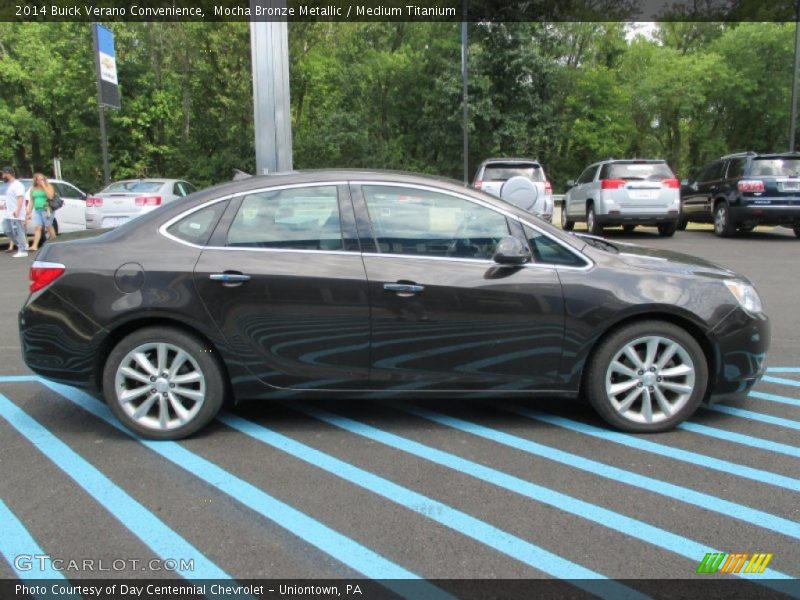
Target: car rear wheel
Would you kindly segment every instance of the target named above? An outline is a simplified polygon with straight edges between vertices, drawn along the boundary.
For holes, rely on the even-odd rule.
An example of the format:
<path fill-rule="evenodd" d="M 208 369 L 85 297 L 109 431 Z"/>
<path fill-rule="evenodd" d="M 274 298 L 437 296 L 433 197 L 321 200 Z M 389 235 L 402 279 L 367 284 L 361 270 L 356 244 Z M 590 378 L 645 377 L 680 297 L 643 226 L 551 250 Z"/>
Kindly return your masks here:
<path fill-rule="evenodd" d="M 630 224 L 626 224 L 628 225 L 623 225 L 623 231 L 626 233 L 630 233 L 634 231 L 636 227 L 636 225 Z"/>
<path fill-rule="evenodd" d="M 572 231 L 574 227 L 574 222 L 567 218 L 567 208 L 566 203 L 562 203 L 561 212 L 561 226 L 562 230 L 568 231 Z"/>
<path fill-rule="evenodd" d="M 793 228 L 794 233 L 796 237 L 800 238 L 800 225 L 795 225 Z"/>
<path fill-rule="evenodd" d="M 586 215 L 587 228 L 589 232 L 594 235 L 601 236 L 603 235 L 603 227 L 597 222 L 595 212 L 594 206 L 590 205 L 587 209 L 587 217 Z"/>
<path fill-rule="evenodd" d="M 105 365 L 103 376 L 104 395 L 109 406 L 122 423 L 138 434 L 153 439 L 180 439 L 197 431 L 215 417 L 223 402 L 225 387 L 222 368 L 207 346 L 194 336 L 180 330 L 171 328 L 145 328 L 128 335 L 111 352 Z"/>
<path fill-rule="evenodd" d="M 681 231 L 685 231 L 687 227 L 688 223 L 687 219 L 683 217 L 679 218 L 679 219 L 677 223 L 677 229 Z"/>
<path fill-rule="evenodd" d="M 685 330 L 673 324 L 660 321 L 644 321 L 624 326 L 613 332 L 601 342 L 593 356 L 586 374 L 585 387 L 590 403 L 605 421 L 622 430 L 634 432 L 656 432 L 671 429 L 692 415 L 701 403 L 708 380 L 708 369 L 705 357 L 697 341 Z"/>
<path fill-rule="evenodd" d="M 657 226 L 658 230 L 660 236 L 665 237 L 673 237 L 677 230 L 677 222 L 674 223 L 670 223 L 660 224 Z"/>
<path fill-rule="evenodd" d="M 734 224 L 732 224 L 730 219 L 729 208 L 726 202 L 722 201 L 715 206 L 714 213 L 714 231 L 717 236 L 724 237 L 730 237 L 736 234 L 736 228 Z"/>

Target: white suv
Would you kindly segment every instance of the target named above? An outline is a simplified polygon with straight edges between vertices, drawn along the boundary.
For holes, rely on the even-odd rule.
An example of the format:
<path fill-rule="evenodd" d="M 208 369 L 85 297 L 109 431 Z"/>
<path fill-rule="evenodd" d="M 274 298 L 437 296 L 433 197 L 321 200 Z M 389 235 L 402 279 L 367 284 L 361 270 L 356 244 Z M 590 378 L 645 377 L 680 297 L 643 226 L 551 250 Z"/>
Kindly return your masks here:
<path fill-rule="evenodd" d="M 561 215 L 561 225 L 564 230 L 571 230 L 576 222 L 586 221 L 589 232 L 595 235 L 602 235 L 604 226 L 621 226 L 627 231 L 631 231 L 638 225 L 657 226 L 660 235 L 667 237 L 674 235 L 680 215 L 680 183 L 664 160 L 652 159 L 639 159 L 621 160 L 609 159 L 589 166 L 576 181 L 567 181 L 569 189 L 564 198 Z"/>
<path fill-rule="evenodd" d="M 553 206 L 552 187 L 545 174 L 542 166 L 537 160 L 525 158 L 493 158 L 485 160 L 479 167 L 473 182 L 473 187 L 503 199 L 549 222 L 552 222 Z"/>

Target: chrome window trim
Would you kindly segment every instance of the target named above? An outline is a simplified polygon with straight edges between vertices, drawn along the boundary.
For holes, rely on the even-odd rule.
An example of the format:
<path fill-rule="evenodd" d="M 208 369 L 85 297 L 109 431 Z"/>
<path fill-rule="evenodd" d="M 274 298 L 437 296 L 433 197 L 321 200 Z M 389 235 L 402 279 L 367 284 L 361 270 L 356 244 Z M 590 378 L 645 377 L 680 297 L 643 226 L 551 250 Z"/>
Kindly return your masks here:
<path fill-rule="evenodd" d="M 545 266 L 559 269 L 580 270 L 588 270 L 594 266 L 594 262 L 578 250 L 567 245 L 530 222 L 524 220 L 512 213 L 475 198 L 456 192 L 422 184 L 415 184 L 391 182 L 351 180 L 349 184 L 358 185 L 375 185 L 391 187 L 412 187 L 443 194 L 448 195 L 472 202 L 490 210 L 501 214 L 508 218 L 528 226 L 550 239 L 563 248 L 568 250 L 586 263 L 584 266 L 577 267 L 550 263 L 530 263 L 520 266 L 529 267 L 540 267 Z M 453 260 L 477 260 L 494 264 L 492 260 L 480 259 L 455 259 L 447 257 L 427 257 L 431 258 Z M 400 254 L 393 257 L 408 257 L 421 255 L 412 255 Z M 381 255 L 378 253 L 369 253 L 369 255 Z"/>
<path fill-rule="evenodd" d="M 529 221 L 524 220 L 510 212 L 464 194 L 428 185 L 375 180 L 371 181 L 356 180 L 346 181 L 337 180 L 328 182 L 318 182 L 269 186 L 235 193 L 202 203 L 175 216 L 160 226 L 158 230 L 161 235 L 177 243 L 201 250 L 287 252 L 314 254 L 330 254 L 396 258 L 411 258 L 494 264 L 492 260 L 400 254 L 355 252 L 339 250 L 306 250 L 300 249 L 233 247 L 200 245 L 185 241 L 169 233 L 167 229 L 180 220 L 196 212 L 217 203 L 240 197 L 263 192 L 308 187 L 317 187 L 351 185 L 371 185 L 391 187 L 411 187 L 451 196 L 474 203 L 527 226 L 547 237 L 585 262 L 584 266 L 577 267 L 552 263 L 529 263 L 520 266 L 528 268 L 566 269 L 576 271 L 590 270 L 595 263 L 580 251 L 565 244 Z"/>
<path fill-rule="evenodd" d="M 202 209 L 227 200 L 268 191 L 277 191 L 285 189 L 293 189 L 307 187 L 321 187 L 347 185 L 347 181 L 336 181 L 334 182 L 291 184 L 264 187 L 231 194 L 205 202 L 170 219 L 159 227 L 158 232 L 163 236 L 173 241 L 189 247 L 200 249 L 246 250 L 311 252 L 319 252 L 326 253 L 339 251 L 285 249 L 248 248 L 250 247 L 233 248 L 214 246 L 201 246 L 181 239 L 167 232 L 167 229 L 180 220 Z M 341 252 L 345 254 L 355 254 L 352 252 Z"/>

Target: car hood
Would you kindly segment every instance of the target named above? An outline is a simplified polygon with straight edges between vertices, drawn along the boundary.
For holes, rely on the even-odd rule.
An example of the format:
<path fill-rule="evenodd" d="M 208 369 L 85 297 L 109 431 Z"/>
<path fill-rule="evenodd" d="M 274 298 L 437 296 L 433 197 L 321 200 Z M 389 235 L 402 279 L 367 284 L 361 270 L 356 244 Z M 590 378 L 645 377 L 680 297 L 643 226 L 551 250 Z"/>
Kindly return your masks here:
<path fill-rule="evenodd" d="M 703 275 L 720 279 L 734 277 L 740 279 L 745 279 L 740 275 L 727 268 L 701 258 L 673 251 L 651 248 L 632 244 L 615 242 L 614 245 L 618 247 L 619 251 L 615 258 L 632 267 L 668 273 Z"/>

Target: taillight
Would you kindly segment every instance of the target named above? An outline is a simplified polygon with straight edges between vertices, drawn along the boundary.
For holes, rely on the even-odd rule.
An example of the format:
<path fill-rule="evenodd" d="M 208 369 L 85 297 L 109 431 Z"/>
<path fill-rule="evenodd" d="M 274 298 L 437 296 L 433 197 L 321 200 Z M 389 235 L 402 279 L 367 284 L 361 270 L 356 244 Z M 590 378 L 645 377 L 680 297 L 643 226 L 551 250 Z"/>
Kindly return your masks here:
<path fill-rule="evenodd" d="M 474 183 L 474 188 L 480 190 L 482 187 L 482 180 L 476 180 Z"/>
<path fill-rule="evenodd" d="M 552 194 L 552 187 L 550 182 L 549 181 L 545 181 L 545 185 L 544 186 L 546 195 L 547 194 Z"/>
<path fill-rule="evenodd" d="M 135 198 L 135 202 L 136 206 L 159 206 L 161 203 L 161 196 L 141 196 Z"/>
<path fill-rule="evenodd" d="M 601 185 L 601 189 L 618 189 L 624 187 L 627 182 L 623 179 L 601 179 L 600 181 Z"/>
<path fill-rule="evenodd" d="M 42 289 L 51 283 L 66 271 L 64 264 L 39 261 L 35 261 L 32 265 L 29 272 L 30 286 L 30 292 L 32 293 Z"/>
<path fill-rule="evenodd" d="M 764 192 L 765 188 L 763 180 L 742 180 L 738 182 L 738 190 L 741 192 Z"/>
<path fill-rule="evenodd" d="M 680 185 L 679 180 L 675 178 L 666 178 L 668 179 L 664 179 L 660 182 L 662 183 L 664 187 L 668 188 L 679 189 Z"/>
<path fill-rule="evenodd" d="M 103 205 L 103 199 L 99 197 L 88 197 L 86 200 L 86 206 L 89 207 L 99 207 Z"/>

